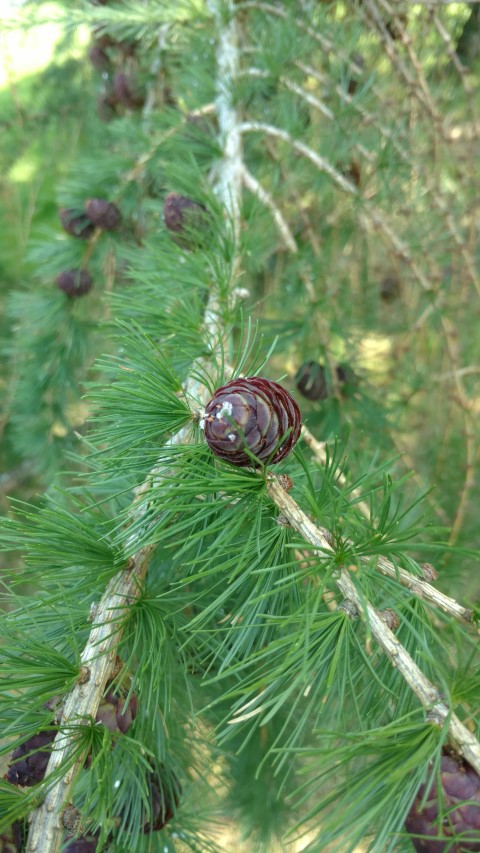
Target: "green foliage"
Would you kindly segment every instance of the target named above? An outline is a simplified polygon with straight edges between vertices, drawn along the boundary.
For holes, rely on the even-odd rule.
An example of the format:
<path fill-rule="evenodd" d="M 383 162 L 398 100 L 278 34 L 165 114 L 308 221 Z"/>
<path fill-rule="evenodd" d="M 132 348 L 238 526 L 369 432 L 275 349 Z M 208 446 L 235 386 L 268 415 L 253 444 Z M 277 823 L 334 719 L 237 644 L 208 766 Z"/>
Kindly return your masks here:
<path fill-rule="evenodd" d="M 375 838 L 368 844 L 367 850 L 381 849 L 391 851 L 397 849 L 398 839 L 412 800 L 419 786 L 425 779 L 425 767 L 434 759 L 438 762 L 440 741 L 439 734 L 431 727 L 413 717 L 398 717 L 393 724 L 356 735 L 338 734 L 334 753 L 320 746 L 313 750 L 305 750 L 305 756 L 313 771 L 313 777 L 298 789 L 297 807 L 308 801 L 312 788 L 317 791 L 323 780 L 328 780 L 330 789 L 327 795 L 313 804 L 307 817 L 322 823 L 315 841 L 307 845 L 306 850 L 316 850 L 321 836 L 321 844 L 332 845 L 331 850 L 353 850 L 357 844 L 370 835 L 373 821 L 376 826 Z M 332 771 L 342 769 L 337 783 Z M 319 732 L 321 744 L 323 732 Z M 294 831 L 301 828 L 298 823 Z M 340 820 L 339 806 L 342 812 Z"/>
<path fill-rule="evenodd" d="M 42 496 L 22 487 L 0 523 L 3 618 L 0 622 L 2 756 L 53 724 L 73 749 L 54 775 L 21 792 L 4 781 L 0 786 L 0 832 L 27 815 L 71 768 L 78 771 L 71 796 L 85 830 L 99 834 L 98 851 L 196 851 L 302 849 L 409 851 L 404 822 L 420 784 L 437 773 L 448 726 L 437 727 L 376 640 L 370 622 L 343 600 L 336 581 L 346 567 L 362 602 L 397 614 L 396 639 L 440 692 L 447 706 L 478 736 L 478 530 L 474 492 L 478 279 L 474 228 L 478 189 L 473 156 L 477 139 L 475 69 L 458 68 L 452 51 L 467 17 L 465 9 L 407 9 L 407 39 L 397 37 L 385 3 L 334 3 L 126 3 L 110 5 L 29 3 L 20 17 L 25 28 L 54 19 L 62 34 L 51 65 L 19 85 L 20 121 L 11 91 L 0 91 L 6 117 L 2 199 L 15 199 L 20 216 L 5 223 L 4 281 L 8 287 L 8 365 L 0 378 L 8 391 L 3 457 L 9 470 L 24 460 Z M 239 375 L 278 378 L 300 403 L 304 424 L 322 445 L 316 456 L 306 436 L 275 472 L 292 477 L 291 497 L 323 534 L 322 547 L 304 539 L 270 498 L 268 468 L 238 468 L 215 457 L 204 441 L 201 411 L 218 386 Z M 108 688 L 139 705 L 127 733 L 112 732 L 90 715 L 54 722 L 51 707 L 77 687 L 84 648 L 106 587 L 119 577 L 135 579 L 89 665 L 118 656 Z M 120 207 L 121 226 L 81 240 L 61 231 L 58 207 L 83 209 L 89 198 L 105 198 Z M 475 608 L 471 626 L 414 592 L 426 558 L 441 571 L 436 585 Z M 225 92 L 242 128 L 243 188 L 239 234 L 235 235 L 235 155 L 221 115 Z M 206 206 L 206 219 L 175 232 L 164 221 L 164 200 L 172 192 Z M 69 299 L 54 283 L 62 269 L 89 268 L 95 287 L 80 299 Z M 295 386 L 297 369 L 312 360 L 324 370 L 325 394 L 308 401 Z M 230 22 L 238 27 L 240 69 L 219 80 L 222 42 Z M 86 28 L 106 53 L 106 68 L 95 72 L 79 51 Z M 118 99 L 118 73 L 129 75 L 143 93 L 137 104 Z M 143 831 L 157 817 L 155 796 L 168 819 L 157 831 Z M 379 560 L 391 561 L 392 577 L 380 573 Z M 28 163 L 31 185 L 15 178 Z"/>

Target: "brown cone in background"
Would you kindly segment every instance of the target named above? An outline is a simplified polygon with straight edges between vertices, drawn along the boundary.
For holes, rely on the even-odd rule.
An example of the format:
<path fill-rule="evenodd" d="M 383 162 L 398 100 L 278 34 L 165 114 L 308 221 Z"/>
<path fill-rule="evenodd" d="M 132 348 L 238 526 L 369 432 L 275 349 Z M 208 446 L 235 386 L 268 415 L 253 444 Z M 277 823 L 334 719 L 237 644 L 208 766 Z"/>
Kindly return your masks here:
<path fill-rule="evenodd" d="M 93 281 L 88 271 L 84 269 L 73 269 L 63 271 L 57 276 L 55 280 L 58 287 L 61 290 L 70 298 L 76 298 L 86 294 L 93 288 Z"/>
<path fill-rule="evenodd" d="M 79 239 L 87 239 L 95 232 L 95 227 L 84 211 L 73 209 L 61 208 L 59 214 L 61 223 L 65 231 L 69 234 Z"/>
<path fill-rule="evenodd" d="M 164 219 L 166 227 L 177 244 L 183 248 L 190 249 L 200 248 L 204 241 L 201 237 L 206 237 L 209 231 L 211 222 L 207 208 L 202 204 L 182 195 L 172 192 L 166 196 L 164 203 Z"/>
<path fill-rule="evenodd" d="M 439 803 L 439 793 L 435 779 L 427 794 L 425 785 L 420 786 L 407 818 L 405 826 L 415 850 L 424 853 L 462 853 L 469 851 L 480 851 L 480 777 L 472 767 L 459 758 L 442 754 L 440 768 L 440 781 L 443 804 Z"/>
<path fill-rule="evenodd" d="M 96 853 L 98 842 L 98 837 L 94 835 L 90 835 L 82 837 L 74 838 L 71 841 L 67 836 L 66 845 L 62 847 L 62 853 Z"/>
<path fill-rule="evenodd" d="M 383 278 L 380 285 L 380 296 L 383 301 L 388 303 L 393 301 L 399 297 L 400 293 L 400 283 L 398 277 L 394 274 L 390 274 Z"/>
<path fill-rule="evenodd" d="M 124 697 L 116 695 L 114 692 L 110 691 L 103 697 L 98 709 L 96 716 L 96 721 L 105 725 L 111 732 L 125 734 L 138 713 L 138 701 L 136 695 L 133 693 L 128 702 Z"/>
<path fill-rule="evenodd" d="M 114 93 L 118 101 L 126 107 L 130 109 L 134 109 L 142 107 L 145 102 L 145 93 L 140 88 L 136 80 L 131 76 L 119 71 L 114 75 L 113 86 Z"/>
<path fill-rule="evenodd" d="M 181 791 L 178 782 L 173 792 L 165 788 L 157 774 L 152 773 L 149 780 L 151 803 L 151 820 L 144 823 L 143 830 L 145 834 L 161 830 L 172 818 L 178 805 Z"/>
<path fill-rule="evenodd" d="M 116 230 L 121 222 L 121 213 L 117 206 L 113 203 L 103 199 L 95 198 L 88 200 L 85 205 L 86 214 L 93 224 L 98 227 L 108 231 Z"/>
<path fill-rule="evenodd" d="M 55 728 L 49 730 L 42 730 L 14 749 L 9 764 L 8 769 L 4 777 L 6 781 L 17 786 L 30 787 L 43 780 L 51 752 L 49 748 L 55 738 L 57 732 Z"/>
<path fill-rule="evenodd" d="M 295 375 L 295 383 L 298 390 L 303 396 L 310 400 L 315 401 L 326 399 L 328 396 L 328 392 L 325 368 L 316 361 L 310 360 L 303 363 Z"/>

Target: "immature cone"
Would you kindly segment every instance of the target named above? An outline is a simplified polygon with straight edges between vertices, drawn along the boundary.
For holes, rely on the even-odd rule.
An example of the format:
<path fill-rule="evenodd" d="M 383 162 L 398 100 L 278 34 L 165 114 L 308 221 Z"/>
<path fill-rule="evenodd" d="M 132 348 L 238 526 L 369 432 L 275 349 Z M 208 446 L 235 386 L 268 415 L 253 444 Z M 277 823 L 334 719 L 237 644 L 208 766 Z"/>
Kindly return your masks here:
<path fill-rule="evenodd" d="M 117 695 L 110 690 L 102 699 L 96 715 L 96 721 L 105 725 L 111 732 L 125 734 L 138 713 L 138 700 L 134 693 L 127 702 L 125 698 Z"/>
<path fill-rule="evenodd" d="M 130 109 L 141 108 L 145 102 L 145 95 L 134 78 L 119 71 L 114 75 L 113 85 L 114 93 L 118 101 L 126 107 Z"/>
<path fill-rule="evenodd" d="M 151 820 L 145 820 L 142 831 L 146 834 L 161 830 L 172 818 L 179 803 L 181 791 L 180 785 L 176 779 L 172 786 L 173 790 L 163 784 L 158 774 L 152 773 L 149 778 L 149 783 L 151 810 Z"/>
<path fill-rule="evenodd" d="M 217 390 L 205 410 L 205 439 L 215 455 L 237 466 L 246 467 L 255 464 L 252 455 L 262 461 L 279 462 L 289 453 L 299 438 L 301 427 L 301 416 L 298 406 L 289 393 L 276 382 L 259 377 L 237 378 Z M 289 429 L 289 434 L 284 437 Z"/>
<path fill-rule="evenodd" d="M 0 853 L 21 853 L 24 849 L 24 841 L 22 837 L 22 831 L 20 822 L 15 822 L 9 829 L 0 835 Z"/>
<path fill-rule="evenodd" d="M 329 396 L 329 387 L 327 383 L 327 377 L 325 367 L 314 361 L 306 361 L 299 369 L 295 377 L 296 387 L 303 396 L 310 400 L 315 401 L 327 399 Z M 344 396 L 348 396 L 355 390 L 357 383 L 357 379 L 356 375 L 350 366 L 346 364 L 338 364 L 335 369 L 338 384 L 341 391 Z"/>
<path fill-rule="evenodd" d="M 431 786 L 422 809 L 421 804 L 425 794 L 425 785 L 420 786 L 406 821 L 406 830 L 412 836 L 411 840 L 415 850 L 425 853 L 461 853 L 465 851 L 480 851 L 480 778 L 474 769 L 460 759 L 444 754 L 441 758 L 440 778 L 444 804 L 439 804 L 436 780 Z"/>
<path fill-rule="evenodd" d="M 157 772 L 149 771 L 146 778 L 147 786 L 147 794 L 150 806 L 148 818 L 146 809 L 142 806 L 140 831 L 147 834 L 161 830 L 172 818 L 179 803 L 182 791 L 180 783 L 175 776 L 171 776 L 169 783 Z M 123 810 L 117 816 L 120 822 L 123 817 Z"/>
<path fill-rule="evenodd" d="M 94 42 L 88 52 L 89 59 L 93 67 L 98 71 L 108 71 L 111 67 L 111 62 L 110 58 L 103 48 L 98 43 Z"/>
<path fill-rule="evenodd" d="M 93 283 L 92 279 L 87 270 L 81 269 L 73 269 L 62 271 L 55 279 L 58 288 L 71 298 L 76 298 L 85 295 L 92 289 Z"/>
<path fill-rule="evenodd" d="M 325 368 L 317 362 L 311 360 L 303 363 L 297 372 L 295 378 L 295 383 L 298 390 L 303 396 L 312 401 L 326 399 L 328 396 L 328 391 L 326 379 Z"/>
<path fill-rule="evenodd" d="M 121 214 L 117 206 L 113 203 L 102 199 L 95 198 L 87 201 L 85 205 L 85 209 L 88 217 L 95 226 L 109 231 L 114 230 L 119 226 L 121 219 Z"/>
<path fill-rule="evenodd" d="M 383 301 L 387 302 L 391 302 L 400 296 L 400 283 L 398 278 L 395 274 L 391 274 L 384 277 L 381 282 L 380 287 L 380 296 Z"/>
<path fill-rule="evenodd" d="M 98 837 L 91 835 L 77 838 L 69 837 L 66 838 L 67 845 L 62 847 L 62 853 L 96 853 L 98 842 Z"/>
<path fill-rule="evenodd" d="M 71 209 L 61 208 L 59 214 L 61 223 L 65 231 L 69 234 L 79 239 L 88 239 L 93 233 L 95 229 L 94 225 L 88 217 L 83 211 L 76 209 Z"/>
<path fill-rule="evenodd" d="M 164 219 L 167 229 L 171 232 L 176 243 L 184 248 L 191 249 L 199 247 L 202 243 L 201 233 L 205 234 L 209 226 L 209 215 L 206 207 L 202 204 L 182 195 L 171 192 L 164 200 Z M 193 232 L 197 231 L 201 232 L 198 236 Z"/>
<path fill-rule="evenodd" d="M 14 785 L 30 787 L 41 781 L 44 777 L 48 762 L 51 754 L 50 749 L 43 749 L 50 746 L 56 735 L 56 729 L 41 731 L 13 750 L 8 769 L 4 777 L 7 781 Z"/>

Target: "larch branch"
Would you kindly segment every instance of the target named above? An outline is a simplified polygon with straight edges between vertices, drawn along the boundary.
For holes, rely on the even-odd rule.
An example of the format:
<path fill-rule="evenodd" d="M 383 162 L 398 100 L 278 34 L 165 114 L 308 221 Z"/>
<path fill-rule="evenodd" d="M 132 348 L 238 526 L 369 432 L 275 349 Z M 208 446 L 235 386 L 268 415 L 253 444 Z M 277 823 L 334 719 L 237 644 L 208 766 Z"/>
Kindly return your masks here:
<path fill-rule="evenodd" d="M 474 736 L 447 705 L 444 697 L 436 686 L 426 677 L 406 650 L 387 626 L 375 609 L 358 590 L 347 569 L 343 566 L 334 579 L 336 584 L 346 598 L 353 602 L 357 611 L 378 643 L 425 709 L 429 720 L 439 725 L 445 725 L 448 730 L 449 741 L 474 769 L 480 774 L 480 744 Z M 267 490 L 270 497 L 295 530 L 309 543 L 319 549 L 316 555 L 320 561 L 324 555 L 332 552 L 328 531 L 316 526 L 282 487 L 275 476 L 270 475 L 267 481 Z"/>
<path fill-rule="evenodd" d="M 280 234 L 287 248 L 294 253 L 297 253 L 298 249 L 296 242 L 287 223 L 278 207 L 276 205 L 271 195 L 251 173 L 244 165 L 242 172 L 242 176 L 244 184 L 270 211 Z"/>
<path fill-rule="evenodd" d="M 63 831 L 61 816 L 76 777 L 86 757 L 75 755 L 75 727 L 85 723 L 85 718 L 95 718 L 102 697 L 114 667 L 118 648 L 131 606 L 140 596 L 152 548 L 148 546 L 135 552 L 124 569 L 115 575 L 108 585 L 97 608 L 93 627 L 81 656 L 82 677 L 66 698 L 60 723 L 68 723 L 68 734 L 62 733 L 55 740 L 46 773 L 46 778 L 62 767 L 69 768 L 51 784 L 40 807 L 32 813 L 26 853 L 59 853 Z M 238 66 L 237 31 L 233 15 L 230 24 L 220 29 L 217 56 L 217 97 L 216 104 L 221 135 L 224 146 L 224 156 L 217 174 L 217 190 L 231 219 L 236 245 L 239 237 L 242 176 L 241 136 L 237 129 L 238 122 L 237 115 L 230 102 L 229 87 Z M 158 478 L 161 468 L 155 466 L 136 491 L 131 513 L 131 520 L 138 522 L 137 501 Z M 216 295 L 212 293 L 206 309 L 204 321 L 206 335 L 214 335 L 218 322 Z M 194 378 L 190 378 L 184 389 L 186 397 L 200 399 L 209 392 Z M 173 444 L 180 444 L 187 440 L 191 429 L 189 423 L 169 441 Z M 216 18 L 221 27 L 220 3 L 213 3 Z M 192 369 L 192 377 L 196 375 L 199 367 L 205 368 L 205 360 L 201 359 Z M 88 681 L 84 677 L 84 671 L 88 671 Z"/>

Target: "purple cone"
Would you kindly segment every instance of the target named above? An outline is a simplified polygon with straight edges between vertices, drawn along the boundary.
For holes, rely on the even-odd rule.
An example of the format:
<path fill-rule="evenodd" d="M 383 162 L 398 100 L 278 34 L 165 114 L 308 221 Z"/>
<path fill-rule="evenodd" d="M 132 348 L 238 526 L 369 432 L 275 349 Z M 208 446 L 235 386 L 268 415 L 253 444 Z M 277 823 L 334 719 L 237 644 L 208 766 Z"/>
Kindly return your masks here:
<path fill-rule="evenodd" d="M 444 754 L 441 758 L 440 778 L 443 804 L 439 806 L 439 795 L 435 779 L 425 797 L 425 785 L 420 786 L 406 821 L 406 830 L 412 836 L 411 840 L 415 850 L 424 853 L 461 853 L 468 851 L 480 851 L 480 778 L 474 769 L 460 759 Z M 425 802 L 422 808 L 423 798 Z"/>
<path fill-rule="evenodd" d="M 50 756 L 50 749 L 44 747 L 50 747 L 56 735 L 56 729 L 42 730 L 14 749 L 9 766 L 4 778 L 13 785 L 29 787 L 41 782 L 44 777 Z"/>
<path fill-rule="evenodd" d="M 164 204 L 164 219 L 166 227 L 177 244 L 183 248 L 190 249 L 199 248 L 203 242 L 202 235 L 207 236 L 210 226 L 208 209 L 204 205 L 185 196 L 172 192 L 165 197 Z"/>
<path fill-rule="evenodd" d="M 109 231 L 114 230 L 119 226 L 121 219 L 121 215 L 117 206 L 113 203 L 103 199 L 94 198 L 87 201 L 85 206 L 86 212 L 88 217 L 95 226 Z"/>
<path fill-rule="evenodd" d="M 61 208 L 59 214 L 61 223 L 65 231 L 69 234 L 79 239 L 87 239 L 95 232 L 95 227 L 87 215 L 83 211 L 76 209 Z"/>
<path fill-rule="evenodd" d="M 297 441 L 301 431 L 301 415 L 296 403 L 288 392 L 276 382 L 258 377 L 251 377 L 242 379 L 235 379 L 217 390 L 205 409 L 205 439 L 215 455 L 238 466 L 247 467 L 254 464 L 246 449 L 260 460 L 265 461 L 274 453 L 270 463 L 277 463 L 287 456 Z M 289 428 L 289 433 L 281 445 L 276 447 Z"/>
<path fill-rule="evenodd" d="M 96 721 L 104 724 L 112 733 L 126 733 L 137 714 L 138 708 L 138 700 L 134 693 L 128 702 L 125 698 L 117 695 L 110 690 L 103 698 L 96 714 Z"/>
<path fill-rule="evenodd" d="M 56 283 L 59 289 L 71 298 L 76 298 L 85 295 L 92 289 L 93 283 L 92 279 L 88 271 L 84 269 L 73 269 L 62 271 L 56 278 Z"/>

